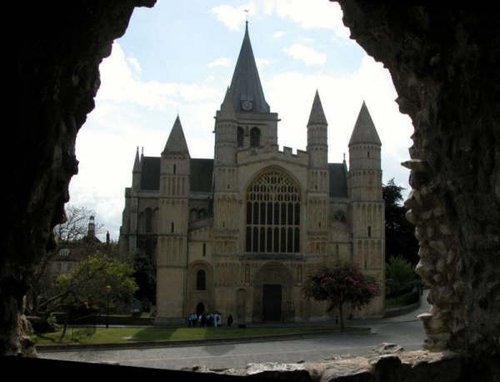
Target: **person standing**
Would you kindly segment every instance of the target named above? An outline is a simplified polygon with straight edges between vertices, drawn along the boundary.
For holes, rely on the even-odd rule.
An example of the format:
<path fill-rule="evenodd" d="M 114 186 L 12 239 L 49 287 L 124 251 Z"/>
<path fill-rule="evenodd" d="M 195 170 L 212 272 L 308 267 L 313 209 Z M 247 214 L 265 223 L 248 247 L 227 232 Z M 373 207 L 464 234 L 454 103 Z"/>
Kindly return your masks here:
<path fill-rule="evenodd" d="M 227 319 L 227 323 L 228 327 L 232 327 L 231 326 L 233 322 L 233 318 L 231 314 L 229 314 Z"/>

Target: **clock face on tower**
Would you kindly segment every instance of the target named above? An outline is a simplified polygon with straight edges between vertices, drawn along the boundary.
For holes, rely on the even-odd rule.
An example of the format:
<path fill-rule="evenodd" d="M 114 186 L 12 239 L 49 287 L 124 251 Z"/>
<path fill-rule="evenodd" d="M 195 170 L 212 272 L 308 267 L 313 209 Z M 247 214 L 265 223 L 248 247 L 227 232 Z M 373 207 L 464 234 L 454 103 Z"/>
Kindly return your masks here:
<path fill-rule="evenodd" d="M 242 100 L 241 102 L 241 106 L 242 110 L 247 111 L 251 111 L 253 108 L 253 102 L 250 100 Z"/>

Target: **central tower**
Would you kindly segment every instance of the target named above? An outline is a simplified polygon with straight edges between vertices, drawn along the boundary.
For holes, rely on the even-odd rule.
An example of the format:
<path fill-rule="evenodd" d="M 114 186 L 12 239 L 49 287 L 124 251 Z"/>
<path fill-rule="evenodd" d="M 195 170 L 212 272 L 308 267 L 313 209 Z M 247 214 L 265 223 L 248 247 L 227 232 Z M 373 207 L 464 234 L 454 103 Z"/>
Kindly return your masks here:
<path fill-rule="evenodd" d="M 240 230 L 238 217 L 242 203 L 237 171 L 238 159 L 238 151 L 262 148 L 277 148 L 277 126 L 278 118 L 277 113 L 270 112 L 270 108 L 265 98 L 250 40 L 247 21 L 244 37 L 230 86 L 226 92 L 224 100 L 216 114 L 215 119 L 214 188 L 214 231 L 215 237 L 221 237 L 235 245 L 220 245 L 224 248 L 223 252 L 243 250 L 237 247 L 237 240 Z"/>

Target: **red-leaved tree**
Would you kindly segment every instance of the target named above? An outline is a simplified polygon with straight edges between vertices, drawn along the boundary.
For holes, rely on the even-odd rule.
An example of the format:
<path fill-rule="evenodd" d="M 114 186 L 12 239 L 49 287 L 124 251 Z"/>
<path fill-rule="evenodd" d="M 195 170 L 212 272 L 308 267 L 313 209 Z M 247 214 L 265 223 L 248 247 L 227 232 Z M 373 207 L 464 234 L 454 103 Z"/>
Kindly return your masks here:
<path fill-rule="evenodd" d="M 348 304 L 354 308 L 358 309 L 369 303 L 371 299 L 379 293 L 379 284 L 372 278 L 363 274 L 357 267 L 350 265 L 339 265 L 332 267 L 324 267 L 315 273 L 308 276 L 305 281 L 302 288 L 306 297 L 319 301 L 328 301 L 329 305 L 327 309 L 328 312 L 336 308 L 338 309 L 341 329 L 344 330 L 344 305 Z"/>

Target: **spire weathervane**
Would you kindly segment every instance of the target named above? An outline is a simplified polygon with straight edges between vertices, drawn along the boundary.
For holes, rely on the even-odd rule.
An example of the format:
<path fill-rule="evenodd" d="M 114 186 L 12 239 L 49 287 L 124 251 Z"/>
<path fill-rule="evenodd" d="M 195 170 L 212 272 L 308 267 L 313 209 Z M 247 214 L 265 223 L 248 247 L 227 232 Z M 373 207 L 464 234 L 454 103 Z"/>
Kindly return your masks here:
<path fill-rule="evenodd" d="M 246 16 L 246 20 L 245 22 L 247 27 L 248 25 L 249 9 L 247 8 L 245 9 L 244 10 Z"/>

